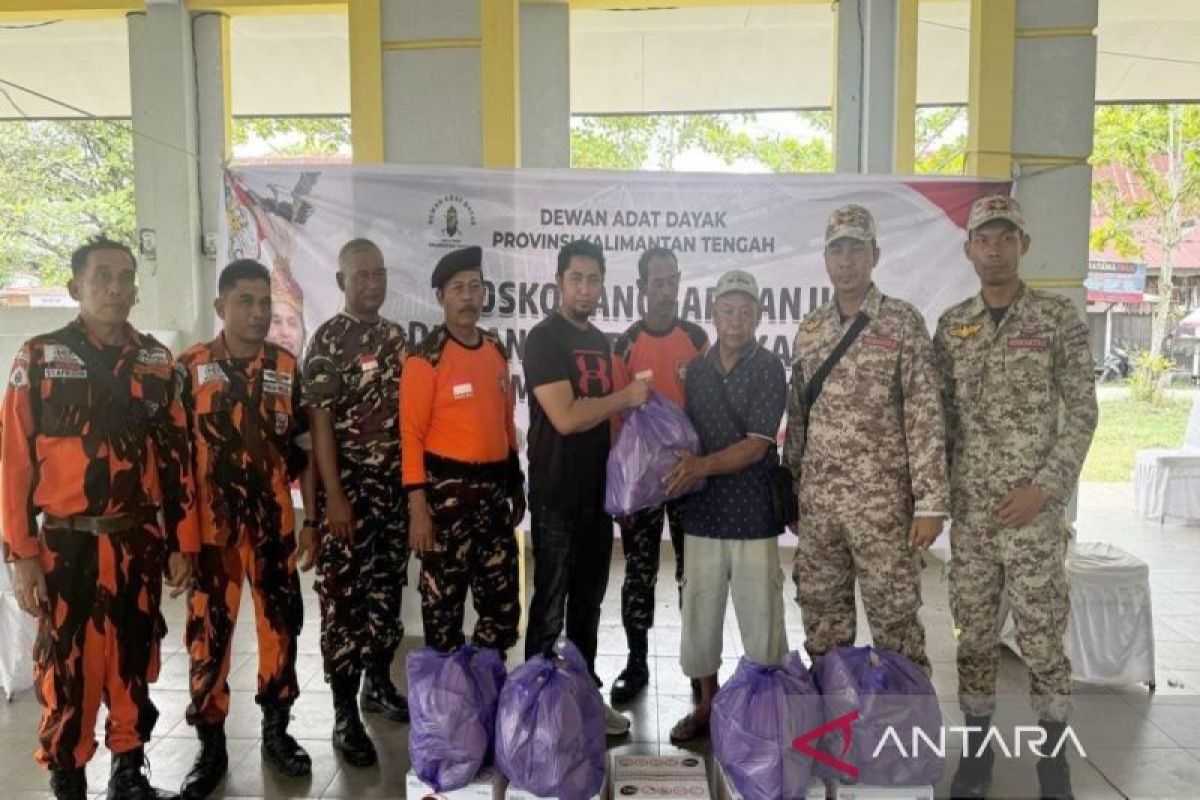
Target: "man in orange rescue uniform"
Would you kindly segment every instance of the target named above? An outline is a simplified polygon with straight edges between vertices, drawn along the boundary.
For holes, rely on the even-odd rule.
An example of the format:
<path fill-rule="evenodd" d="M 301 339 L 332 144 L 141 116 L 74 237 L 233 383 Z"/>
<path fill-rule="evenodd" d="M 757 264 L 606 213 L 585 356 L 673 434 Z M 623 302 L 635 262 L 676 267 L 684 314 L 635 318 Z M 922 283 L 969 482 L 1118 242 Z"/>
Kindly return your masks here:
<path fill-rule="evenodd" d="M 479 247 L 468 247 L 445 255 L 434 268 L 431 282 L 445 315 L 443 324 L 435 327 L 406 360 L 401 381 L 402 480 L 408 495 L 411 545 L 422 561 L 420 587 L 426 644 L 445 653 L 464 645 L 462 628 L 466 590 L 470 587 L 478 617 L 472 643 L 504 652 L 516 642 L 520 612 L 518 592 L 518 549 L 513 530 L 525 514 L 524 479 L 520 469 L 513 415 L 514 399 L 505 349 L 494 335 L 477 327 L 485 292 Z"/>
<path fill-rule="evenodd" d="M 150 738 L 158 713 L 148 694 L 160 666 L 160 641 L 166 630 L 159 606 L 164 566 L 177 595 L 190 579 L 199 542 L 183 409 L 173 387 L 172 356 L 167 348 L 126 321 L 137 298 L 136 262 L 128 246 L 100 238 L 77 249 L 71 258 L 70 296 L 79 303 L 79 318 L 61 329 L 26 341 L 14 361 L 1 413 L 0 503 L 5 557 L 13 563 L 16 594 L 21 607 L 41 620 L 34 655 L 36 692 L 43 707 L 36 760 L 50 770 L 54 797 L 83 800 L 87 793 L 84 767 L 97 749 L 94 732 L 101 699 L 107 704 L 106 745 L 113 754 L 107 797 L 124 800 L 175 797 L 152 788 L 144 772 L 143 746 Z"/>
<path fill-rule="evenodd" d="M 229 768 L 224 729 L 230 702 L 229 676 L 232 641 L 244 579 L 249 579 L 254 604 L 258 647 L 257 703 L 263 708 L 261 757 L 281 774 L 294 777 L 311 773 L 311 758 L 287 732 L 290 709 L 299 692 L 296 673 L 297 638 L 302 624 L 303 612 L 296 558 L 311 557 L 313 538 L 309 527 L 298 554 L 290 481 L 303 474 L 309 487 L 304 496 L 310 504 L 316 497 L 312 471 L 307 469 L 307 456 L 297 441 L 307 429 L 300 402 L 301 380 L 295 356 L 285 348 L 266 341 L 273 316 L 269 270 L 257 261 L 242 259 L 228 264 L 219 277 L 215 309 L 224 329 L 212 342 L 197 344 L 181 355 L 176 368 L 180 396 L 189 422 L 198 494 L 201 543 L 194 587 L 189 594 L 186 637 L 189 652 L 191 701 L 186 720 L 195 727 L 202 747 L 180 790 L 184 800 L 200 800 L 214 792 Z"/>

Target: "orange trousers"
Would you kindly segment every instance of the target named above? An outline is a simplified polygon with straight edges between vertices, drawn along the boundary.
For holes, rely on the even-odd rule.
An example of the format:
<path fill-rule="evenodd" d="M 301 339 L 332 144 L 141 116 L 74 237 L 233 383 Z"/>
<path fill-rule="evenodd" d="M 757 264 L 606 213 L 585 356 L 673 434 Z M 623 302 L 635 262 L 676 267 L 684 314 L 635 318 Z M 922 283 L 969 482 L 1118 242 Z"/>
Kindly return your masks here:
<path fill-rule="evenodd" d="M 249 579 L 254 604 L 258 649 L 257 704 L 290 707 L 299 693 L 296 672 L 297 637 L 302 627 L 303 610 L 295 558 L 295 535 L 264 535 L 263 541 L 251 542 L 247 536 L 237 545 L 201 546 L 194 589 L 190 592 L 185 636 L 190 659 L 190 683 L 191 701 L 186 714 L 190 724 L 221 722 L 228 715 L 230 699 L 229 677 L 232 639 L 237 620 L 244 579 Z"/>
<path fill-rule="evenodd" d="M 105 744 L 115 755 L 136 749 L 149 740 L 159 713 L 149 698 L 149 686 L 157 677 L 160 664 L 160 642 L 166 628 L 160 609 L 164 547 L 156 525 L 149 524 L 136 531 L 107 535 L 43 528 L 40 560 L 45 576 L 48 604 L 42 615 L 34 652 L 36 694 L 43 708 L 39 729 L 38 763 L 50 769 L 70 769 L 86 765 L 98 747 L 95 737 L 96 720 L 102 699 L 108 708 Z"/>

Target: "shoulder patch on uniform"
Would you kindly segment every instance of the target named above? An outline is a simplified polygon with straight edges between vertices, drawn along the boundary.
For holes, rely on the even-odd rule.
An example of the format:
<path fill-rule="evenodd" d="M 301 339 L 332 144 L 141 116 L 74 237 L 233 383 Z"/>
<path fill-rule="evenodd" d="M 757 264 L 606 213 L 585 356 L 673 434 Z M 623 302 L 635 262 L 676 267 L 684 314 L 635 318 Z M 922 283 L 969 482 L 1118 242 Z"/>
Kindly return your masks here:
<path fill-rule="evenodd" d="M 690 321 L 680 319 L 680 325 L 688 336 L 692 344 L 697 350 L 701 350 L 708 342 L 708 337 L 707 333 L 702 327 L 695 323 Z"/>
<path fill-rule="evenodd" d="M 27 343 L 20 348 L 15 357 L 13 367 L 9 379 L 9 385 L 15 388 L 22 388 L 29 385 L 28 371 L 29 367 L 29 348 Z"/>
<path fill-rule="evenodd" d="M 509 354 L 507 349 L 496 332 L 486 329 L 481 329 L 481 334 L 484 340 L 492 346 L 496 348 L 503 360 L 507 363 L 509 360 Z"/>
<path fill-rule="evenodd" d="M 436 367 L 445 348 L 450 339 L 449 333 L 443 325 L 437 325 L 412 349 L 410 355 L 428 361 L 432 366 Z"/>
<path fill-rule="evenodd" d="M 640 320 L 633 324 L 615 339 L 613 349 L 615 355 L 626 361 L 637 339 L 643 330 L 643 324 Z"/>
<path fill-rule="evenodd" d="M 973 337 L 982 331 L 983 327 L 983 323 L 976 323 L 972 324 L 966 323 L 953 326 L 948 329 L 947 333 L 952 337 L 960 339 L 965 339 Z"/>

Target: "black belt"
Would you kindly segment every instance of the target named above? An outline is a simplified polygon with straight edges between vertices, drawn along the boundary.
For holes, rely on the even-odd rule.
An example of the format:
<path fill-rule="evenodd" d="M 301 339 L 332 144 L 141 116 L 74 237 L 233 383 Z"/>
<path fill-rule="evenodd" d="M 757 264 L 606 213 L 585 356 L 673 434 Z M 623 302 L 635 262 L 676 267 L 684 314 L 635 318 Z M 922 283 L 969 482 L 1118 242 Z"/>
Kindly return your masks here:
<path fill-rule="evenodd" d="M 424 458 L 426 469 L 440 479 L 459 479 L 493 481 L 503 483 L 507 480 L 508 472 L 508 461 L 486 462 L 465 462 L 426 452 Z"/>
<path fill-rule="evenodd" d="M 43 523 L 46 528 L 90 533 L 97 536 L 108 534 L 121 533 L 136 529 L 148 522 L 157 521 L 158 513 L 157 508 L 150 508 L 136 512 L 99 516 L 80 515 L 68 517 L 60 517 L 44 513 Z"/>

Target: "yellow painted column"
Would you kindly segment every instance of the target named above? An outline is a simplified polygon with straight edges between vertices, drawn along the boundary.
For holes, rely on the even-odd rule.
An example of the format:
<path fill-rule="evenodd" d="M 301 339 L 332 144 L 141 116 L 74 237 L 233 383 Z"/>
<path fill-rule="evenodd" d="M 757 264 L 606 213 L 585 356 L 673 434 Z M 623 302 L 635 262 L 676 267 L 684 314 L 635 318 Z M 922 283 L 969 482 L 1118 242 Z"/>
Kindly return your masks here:
<path fill-rule="evenodd" d="M 348 31 L 350 78 L 351 135 L 354 164 L 379 163 L 384 161 L 381 8 L 380 0 L 354 0 L 348 4 Z"/>
<path fill-rule="evenodd" d="M 482 162 L 484 167 L 515 167 L 520 165 L 520 95 L 519 0 L 480 0 L 480 21 L 481 43 L 480 61 L 481 77 Z"/>
<path fill-rule="evenodd" d="M 971 0 L 970 71 L 968 110 L 969 125 L 968 134 L 967 172 L 983 177 L 1006 178 L 1011 177 L 1016 18 L 1016 0 Z"/>
<path fill-rule="evenodd" d="M 232 100 L 230 25 L 230 19 L 228 15 L 222 15 L 220 22 L 220 60 L 223 103 L 224 151 L 223 155 L 226 164 L 232 159 L 233 143 L 233 123 Z"/>
<path fill-rule="evenodd" d="M 893 171 L 902 174 L 913 173 L 915 166 L 917 87 L 919 0 L 898 0 L 897 15 L 896 89 L 894 105 L 894 144 Z"/>

